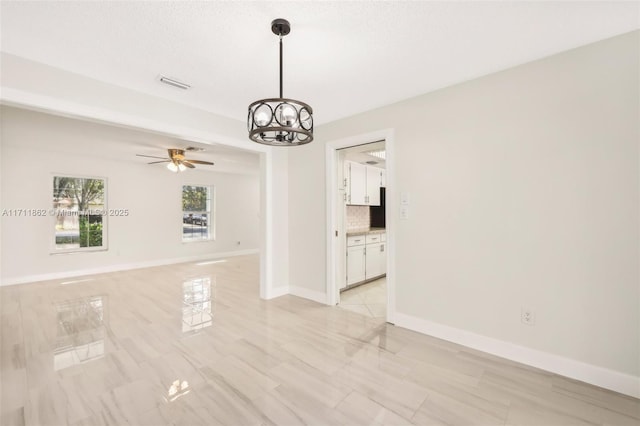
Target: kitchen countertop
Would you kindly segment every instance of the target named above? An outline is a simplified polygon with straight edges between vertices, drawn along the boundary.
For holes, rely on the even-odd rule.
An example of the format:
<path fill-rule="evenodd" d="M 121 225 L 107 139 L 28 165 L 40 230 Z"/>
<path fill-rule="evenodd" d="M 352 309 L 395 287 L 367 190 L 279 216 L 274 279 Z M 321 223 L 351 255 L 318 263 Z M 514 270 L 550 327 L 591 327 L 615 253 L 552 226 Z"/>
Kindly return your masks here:
<path fill-rule="evenodd" d="M 360 235 L 373 234 L 378 234 L 385 233 L 387 229 L 383 228 L 370 228 L 366 229 L 354 230 L 347 231 L 346 235 L 347 237 L 352 236 Z"/>

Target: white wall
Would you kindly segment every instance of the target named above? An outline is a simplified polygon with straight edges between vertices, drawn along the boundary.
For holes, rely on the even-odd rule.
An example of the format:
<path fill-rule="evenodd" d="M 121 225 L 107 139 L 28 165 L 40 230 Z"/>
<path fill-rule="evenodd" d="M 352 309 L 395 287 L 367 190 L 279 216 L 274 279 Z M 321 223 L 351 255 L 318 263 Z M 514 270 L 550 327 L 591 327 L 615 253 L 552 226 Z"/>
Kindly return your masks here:
<path fill-rule="evenodd" d="M 314 143 L 291 152 L 289 157 L 290 274 L 291 284 L 322 292 L 325 285 L 325 192 L 324 143 L 387 128 L 395 129 L 395 199 L 388 200 L 391 209 L 398 209 L 400 192 L 410 194 L 410 218 L 393 224 L 397 232 L 395 250 L 398 323 L 465 342 L 480 341 L 476 346 L 499 353 L 520 352 L 515 358 L 639 396 L 637 382 L 640 371 L 639 182 L 639 32 L 633 32 L 320 127 Z M 522 306 L 536 311 L 536 326 L 523 325 L 520 320 Z"/>
<path fill-rule="evenodd" d="M 203 257 L 248 250 L 258 251 L 260 243 L 259 230 L 260 188 L 258 169 L 253 175 L 217 173 L 200 169 L 174 174 L 164 168 L 133 161 L 133 154 L 117 160 L 111 152 L 123 140 L 136 141 L 140 132 L 20 109 L 3 107 L 1 116 L 2 130 L 1 204 L 4 209 L 38 208 L 51 209 L 52 174 L 107 177 L 108 208 L 129 209 L 129 217 L 108 217 L 108 251 L 67 255 L 50 255 L 53 218 L 2 217 L 2 283 L 8 283 L 43 278 L 50 274 L 61 274 L 186 258 Z M 185 243 L 181 241 L 182 224 L 181 193 L 182 184 L 202 184 L 215 186 L 215 213 L 216 241 Z"/>

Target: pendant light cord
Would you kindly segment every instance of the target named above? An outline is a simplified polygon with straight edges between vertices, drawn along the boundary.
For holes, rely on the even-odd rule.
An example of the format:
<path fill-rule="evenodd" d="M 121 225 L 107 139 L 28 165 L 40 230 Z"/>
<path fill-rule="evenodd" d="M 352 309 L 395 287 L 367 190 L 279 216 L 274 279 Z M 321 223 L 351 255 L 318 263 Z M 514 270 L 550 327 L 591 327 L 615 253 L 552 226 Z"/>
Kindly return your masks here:
<path fill-rule="evenodd" d="M 280 98 L 283 98 L 283 50 L 282 35 L 280 35 L 279 38 L 279 44 L 280 64 Z"/>

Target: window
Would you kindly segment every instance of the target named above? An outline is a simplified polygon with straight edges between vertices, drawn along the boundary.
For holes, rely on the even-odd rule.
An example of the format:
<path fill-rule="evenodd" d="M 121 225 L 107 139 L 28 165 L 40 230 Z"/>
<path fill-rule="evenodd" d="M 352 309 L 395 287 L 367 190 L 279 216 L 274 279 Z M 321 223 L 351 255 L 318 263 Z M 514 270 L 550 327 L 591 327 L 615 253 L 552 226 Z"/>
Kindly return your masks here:
<path fill-rule="evenodd" d="M 55 220 L 54 252 L 94 251 L 107 249 L 106 238 L 105 200 L 106 180 L 99 178 L 87 178 L 63 176 L 53 176 L 53 208 Z"/>
<path fill-rule="evenodd" d="M 213 239 L 211 230 L 213 221 L 212 208 L 212 196 L 213 188 L 208 186 L 184 185 L 182 191 L 182 211 L 183 209 L 182 237 L 183 241 L 200 241 Z"/>

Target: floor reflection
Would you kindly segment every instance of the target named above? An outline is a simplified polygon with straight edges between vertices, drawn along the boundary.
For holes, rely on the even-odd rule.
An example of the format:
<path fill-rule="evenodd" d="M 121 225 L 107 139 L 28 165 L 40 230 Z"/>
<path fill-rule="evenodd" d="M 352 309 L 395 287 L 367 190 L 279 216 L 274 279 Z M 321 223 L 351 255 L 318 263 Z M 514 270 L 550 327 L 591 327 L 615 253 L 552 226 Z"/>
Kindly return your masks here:
<path fill-rule="evenodd" d="M 175 380 L 168 389 L 167 396 L 165 399 L 166 402 L 172 402 L 185 395 L 190 392 L 189 385 L 188 381 L 184 380 L 185 381 Z"/>
<path fill-rule="evenodd" d="M 189 280 L 183 283 L 183 302 L 182 329 L 183 333 L 191 332 L 195 332 L 212 325 L 212 319 L 213 315 L 212 306 L 214 299 L 212 295 L 212 281 L 210 276 L 206 276 Z"/>
<path fill-rule="evenodd" d="M 55 304 L 57 323 L 57 336 L 54 351 L 54 367 L 56 371 L 103 357 L 105 352 L 105 330 L 106 296 L 92 296 L 90 297 L 66 301 Z"/>

